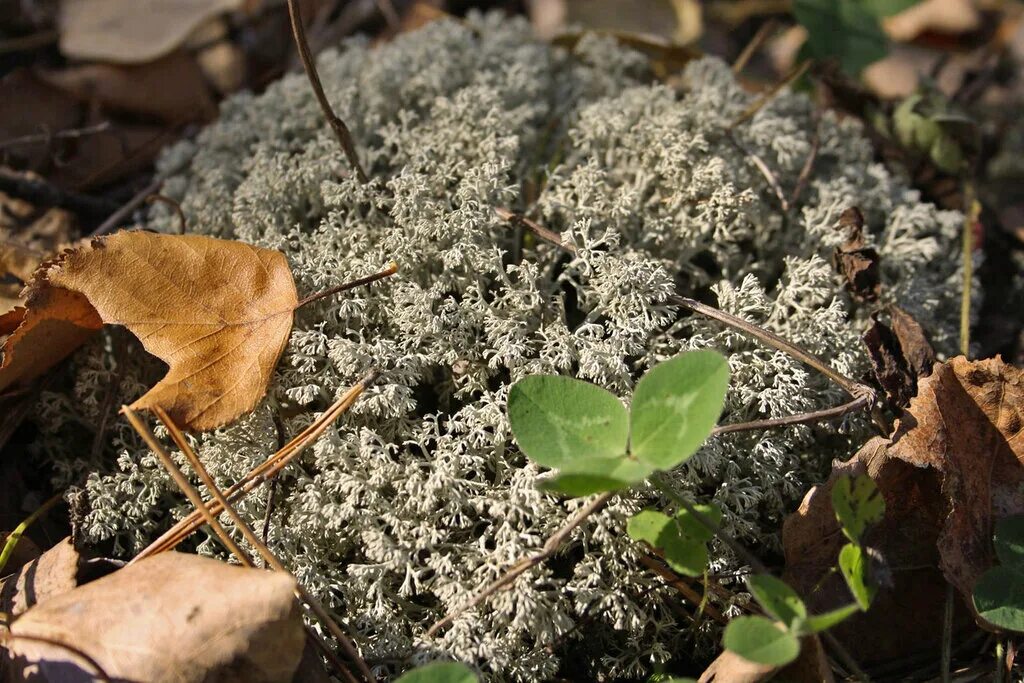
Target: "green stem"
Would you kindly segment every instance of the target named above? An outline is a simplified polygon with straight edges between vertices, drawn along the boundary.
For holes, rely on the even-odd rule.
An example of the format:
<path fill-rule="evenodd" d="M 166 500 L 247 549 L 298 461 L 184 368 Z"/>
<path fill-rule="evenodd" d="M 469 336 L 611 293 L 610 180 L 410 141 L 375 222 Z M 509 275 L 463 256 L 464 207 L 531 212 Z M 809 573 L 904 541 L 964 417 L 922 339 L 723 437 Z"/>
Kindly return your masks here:
<path fill-rule="evenodd" d="M 996 641 L 995 650 L 995 655 L 996 665 L 994 677 L 994 683 L 1003 683 L 1004 679 L 1004 671 L 1005 667 L 1004 663 L 1005 655 L 1005 643 L 1002 636 L 998 636 Z"/>
<path fill-rule="evenodd" d="M 36 521 L 58 503 L 62 500 L 63 493 L 59 493 L 54 495 L 15 528 L 7 537 L 5 545 L 0 555 L 0 573 L 2 573 L 4 568 L 9 560 L 22 536 L 29 526 Z"/>

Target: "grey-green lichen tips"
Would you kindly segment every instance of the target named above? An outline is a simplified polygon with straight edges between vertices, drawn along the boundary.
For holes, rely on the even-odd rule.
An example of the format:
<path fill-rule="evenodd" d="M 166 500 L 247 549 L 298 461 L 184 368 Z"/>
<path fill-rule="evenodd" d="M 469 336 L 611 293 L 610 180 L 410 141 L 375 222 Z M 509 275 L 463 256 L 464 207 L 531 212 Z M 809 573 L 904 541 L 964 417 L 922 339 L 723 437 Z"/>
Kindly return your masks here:
<path fill-rule="evenodd" d="M 637 561 L 642 549 L 627 537 L 624 521 L 654 496 L 648 489 L 631 489 L 575 530 L 560 561 L 541 565 L 428 641 L 425 629 L 542 543 L 582 504 L 537 490 L 540 469 L 516 450 L 505 413 L 509 386 L 529 374 L 562 374 L 596 383 L 627 401 L 644 371 L 686 349 L 715 348 L 728 358 L 732 378 L 722 418 L 730 422 L 779 417 L 837 404 L 844 396 L 798 362 L 733 332 L 673 309 L 666 300 L 675 289 L 770 328 L 856 377 L 867 368 L 858 340 L 864 321 L 852 313 L 827 260 L 843 236 L 834 227 L 845 208 L 859 206 L 871 227 L 866 239 L 882 254 L 883 297 L 911 311 L 943 348 L 955 337 L 958 216 L 937 210 L 878 165 L 857 124 L 814 109 L 805 97 L 784 92 L 730 132 L 728 127 L 753 102 L 722 62 L 707 58 L 687 65 L 679 90 L 653 82 L 642 57 L 607 40 L 586 36 L 571 54 L 534 40 L 525 22 L 476 16 L 463 23 L 442 20 L 376 49 L 359 40 L 322 55 L 318 66 L 328 97 L 351 129 L 372 184 L 356 181 L 303 76 L 287 76 L 260 95 L 239 95 L 225 102 L 218 122 L 162 157 L 165 170 L 187 159 L 187 169 L 166 181 L 163 192 L 180 202 L 192 230 L 281 250 L 287 255 L 300 292 L 309 293 L 376 271 L 392 259 L 403 265 L 400 276 L 301 309 L 266 401 L 235 425 L 195 438 L 195 447 L 219 483 L 226 487 L 301 429 L 374 364 L 381 379 L 278 483 L 269 522 L 269 545 L 302 583 L 346 618 L 367 661 L 384 676 L 445 656 L 473 664 L 494 681 L 538 681 L 564 674 L 576 679 L 643 678 L 662 662 L 715 646 L 705 624 L 696 636 L 673 608 L 683 598 Z M 128 555 L 189 509 L 152 456 L 121 421 L 113 421 L 96 459 L 81 447 L 83 425 L 102 425 L 107 388 L 115 381 L 126 402 L 143 392 L 142 353 L 114 353 L 100 341 L 78 356 L 75 388 L 48 394 L 41 411 L 45 455 L 65 482 L 83 482 L 89 505 L 83 531 Z M 775 546 L 781 518 L 803 491 L 866 433 L 861 420 L 719 436 L 666 476 L 681 490 L 722 507 L 724 528 L 748 544 Z M 577 248 L 574 257 L 517 236 L 493 209 L 525 210 Z M 757 154 L 787 192 L 794 188 L 816 137 L 821 141 L 808 184 L 788 214 L 748 155 Z M 249 520 L 263 520 L 267 496 L 253 494 L 238 506 Z M 711 544 L 712 571 L 737 565 L 725 549 Z M 174 221 L 157 207 L 148 227 L 173 231 Z M 216 541 L 205 540 L 200 552 L 221 553 Z"/>

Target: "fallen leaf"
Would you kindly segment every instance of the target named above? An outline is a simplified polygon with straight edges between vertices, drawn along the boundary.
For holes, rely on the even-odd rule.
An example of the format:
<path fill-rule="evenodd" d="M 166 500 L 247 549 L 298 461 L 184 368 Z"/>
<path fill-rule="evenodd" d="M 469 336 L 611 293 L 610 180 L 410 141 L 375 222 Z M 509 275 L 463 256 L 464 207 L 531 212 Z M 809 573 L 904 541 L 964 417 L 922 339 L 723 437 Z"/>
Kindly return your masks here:
<path fill-rule="evenodd" d="M 290 682 L 299 662 L 305 640 L 299 607 L 294 595 L 295 579 L 285 573 L 238 567 L 196 556 L 170 552 L 139 562 L 41 604 L 20 615 L 11 626 L 7 657 L 13 675 L 24 674 L 35 668 L 42 679 L 68 682 L 93 681 L 95 672 L 75 651 L 89 655 L 112 680 L 249 683 Z"/>
<path fill-rule="evenodd" d="M 0 389 L 34 378 L 65 356 L 103 322 L 122 325 L 137 336 L 148 351 L 169 364 L 168 374 L 131 406 L 138 410 L 160 405 L 180 427 L 205 431 L 222 425 L 253 408 L 263 396 L 290 332 L 298 295 L 285 257 L 279 252 L 230 241 L 195 235 L 165 235 L 136 231 L 119 233 L 64 254 L 40 268 L 30 287 L 26 317 L 4 345 L 4 361 L 0 368 Z M 45 325 L 64 325 L 52 335 L 62 346 L 55 350 L 49 338 L 35 334 L 35 344 L 27 345 L 24 340 Z"/>
<path fill-rule="evenodd" d="M 210 18 L 241 8 L 245 0 L 76 0 L 62 2 L 59 23 L 61 53 L 70 58 L 118 63 L 142 63 L 164 56 L 182 44 L 194 29 Z"/>
<path fill-rule="evenodd" d="M 4 313 L 25 302 L 19 294 L 40 263 L 70 243 L 70 236 L 74 223 L 74 217 L 70 212 L 57 208 L 38 210 L 29 203 L 0 192 L 0 313 Z"/>
<path fill-rule="evenodd" d="M 82 555 L 74 546 L 69 536 L 36 558 L 25 563 L 0 582 L 0 612 L 16 617 L 36 605 L 45 603 L 82 585 L 114 571 L 120 564 L 110 560 L 94 559 Z M 19 542 L 19 547 L 30 540 L 23 538 Z"/>
<path fill-rule="evenodd" d="M 876 379 L 885 392 L 891 408 L 898 413 L 908 406 L 912 397 L 917 393 L 918 379 L 929 375 L 935 362 L 935 354 L 922 327 L 910 314 L 895 306 L 888 308 L 891 321 L 891 327 L 882 323 L 875 315 L 873 324 L 864 334 L 862 338 L 867 349 Z"/>
<path fill-rule="evenodd" d="M 831 485 L 840 476 L 866 472 L 875 482 L 886 501 L 886 517 L 866 532 L 864 542 L 883 556 L 892 570 L 894 586 L 881 588 L 870 610 L 837 626 L 834 632 L 856 658 L 868 664 L 916 652 L 933 651 L 940 646 L 944 590 L 948 580 L 957 590 L 954 639 L 973 628 L 970 610 L 972 590 L 980 575 L 993 565 L 992 530 L 995 519 L 1024 511 L 1024 437 L 1022 372 L 997 358 L 972 362 L 959 357 L 934 366 L 930 376 L 918 379 L 918 391 L 889 439 L 874 437 L 849 462 L 836 465 L 828 484 L 810 490 L 796 513 L 787 518 L 782 528 L 787 580 L 808 597 L 809 606 L 816 611 L 837 607 L 851 599 L 840 579 L 829 575 L 843 540 L 829 501 Z M 891 632 L 900 632 L 901 639 L 890 639 Z"/>
<path fill-rule="evenodd" d="M 216 107 L 200 67 L 190 55 L 182 51 L 175 51 L 154 61 L 136 65 L 94 64 L 67 67 L 60 70 L 39 71 L 39 76 L 52 86 L 59 88 L 83 101 L 107 111 L 157 119 L 172 126 L 187 122 L 212 120 L 216 113 Z"/>

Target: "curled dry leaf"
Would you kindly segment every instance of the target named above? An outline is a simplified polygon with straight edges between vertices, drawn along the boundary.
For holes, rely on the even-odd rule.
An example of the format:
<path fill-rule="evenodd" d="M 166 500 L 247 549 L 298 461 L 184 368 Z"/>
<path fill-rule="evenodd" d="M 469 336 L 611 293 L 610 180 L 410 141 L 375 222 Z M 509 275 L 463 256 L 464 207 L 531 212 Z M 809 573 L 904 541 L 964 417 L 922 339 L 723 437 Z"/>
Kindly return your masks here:
<path fill-rule="evenodd" d="M 0 390 L 36 377 L 69 353 L 104 322 L 125 326 L 140 339 L 147 350 L 169 364 L 169 373 L 131 406 L 141 410 L 160 405 L 179 426 L 194 430 L 214 429 L 252 409 L 265 393 L 273 370 L 289 337 L 298 293 L 283 254 L 241 243 L 194 235 L 172 236 L 137 231 L 122 232 L 61 255 L 40 268 L 28 289 L 28 304 L 21 323 L 3 345 L 4 357 L 0 370 Z"/>
<path fill-rule="evenodd" d="M 840 216 L 838 228 L 846 233 L 846 242 L 837 248 L 833 255 L 833 264 L 836 270 L 844 279 L 846 288 L 857 301 L 877 301 L 880 291 L 880 273 L 879 268 L 880 256 L 874 248 L 865 246 L 863 231 L 864 227 L 864 217 L 858 208 L 852 206 Z"/>
<path fill-rule="evenodd" d="M 147 62 L 167 54 L 183 43 L 193 30 L 210 18 L 242 7 L 246 0 L 76 0 L 62 2 L 59 20 L 60 48 L 63 54 L 72 58 L 119 63 L 136 63 Z"/>
<path fill-rule="evenodd" d="M 25 612 L 11 624 L 7 666 L 16 677 L 34 666 L 43 680 L 95 681 L 93 668 L 77 653 L 84 653 L 101 666 L 111 680 L 188 683 L 204 681 L 270 683 L 290 681 L 300 661 L 304 640 L 300 609 L 294 597 L 295 579 L 285 573 L 243 568 L 200 557 L 171 552 L 147 559 L 52 599 Z"/>
<path fill-rule="evenodd" d="M 16 306 L 24 303 L 20 295 L 21 291 L 41 262 L 69 244 L 74 218 L 70 212 L 57 208 L 39 210 L 27 202 L 0 192 L 0 314 L 8 312 Z"/>
<path fill-rule="evenodd" d="M 919 390 L 890 438 L 872 438 L 849 462 L 837 464 L 828 483 L 812 489 L 782 527 L 787 580 L 807 597 L 810 609 L 820 611 L 849 603 L 850 597 L 840 577 L 828 576 L 844 541 L 830 503 L 831 486 L 838 477 L 866 472 L 875 482 L 887 502 L 885 518 L 866 532 L 864 543 L 880 552 L 893 572 L 893 588 L 881 588 L 870 610 L 835 627 L 835 634 L 861 663 L 869 664 L 916 653 L 937 651 L 941 644 L 945 587 L 948 579 L 960 593 L 955 605 L 954 639 L 973 628 L 969 607 L 971 592 L 977 579 L 994 562 L 991 539 L 994 519 L 1024 511 L 1024 445 L 1022 372 L 997 358 L 973 362 L 961 357 L 935 365 L 931 375 L 918 381 Z M 902 635 L 898 640 L 888 636 L 894 631 Z"/>
<path fill-rule="evenodd" d="M 910 314 L 895 306 L 888 308 L 892 326 L 882 323 L 875 315 L 873 325 L 864 334 L 862 338 L 868 352 L 876 379 L 885 392 L 890 406 L 898 412 L 906 408 L 917 391 L 918 379 L 929 375 L 935 362 L 934 352 L 920 324 Z"/>
<path fill-rule="evenodd" d="M 0 582 L 0 611 L 14 618 L 36 605 L 42 604 L 77 587 L 114 571 L 120 563 L 114 561 L 89 558 L 80 553 L 69 536 L 44 553 L 25 563 Z M 28 541 L 23 538 L 19 543 L 19 547 Z"/>

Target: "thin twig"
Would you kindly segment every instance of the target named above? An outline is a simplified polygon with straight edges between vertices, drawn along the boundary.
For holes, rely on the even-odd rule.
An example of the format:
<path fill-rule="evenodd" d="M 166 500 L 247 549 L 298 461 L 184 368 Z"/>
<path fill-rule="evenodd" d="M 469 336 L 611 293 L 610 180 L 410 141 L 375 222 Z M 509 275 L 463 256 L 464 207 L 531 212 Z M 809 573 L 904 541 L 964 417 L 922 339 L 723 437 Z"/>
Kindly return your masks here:
<path fill-rule="evenodd" d="M 779 23 L 774 17 L 762 24 L 753 37 L 744 48 L 731 67 L 734 74 L 738 74 L 743 71 L 746 65 L 753 56 L 760 48 L 772 33 L 778 29 Z"/>
<path fill-rule="evenodd" d="M 280 449 L 226 490 L 223 495 L 231 502 L 236 502 L 276 476 L 307 447 L 313 443 L 345 412 L 350 408 L 377 376 L 376 370 L 371 370 L 330 407 L 316 420 L 302 431 L 284 447 Z M 157 553 L 172 549 L 183 541 L 204 523 L 201 512 L 195 511 L 181 520 L 132 559 L 129 565 Z M 208 505 L 214 514 L 218 514 L 223 510 L 215 500 Z"/>
<path fill-rule="evenodd" d="M 576 527 L 607 504 L 614 496 L 615 492 L 605 492 L 595 497 L 566 522 L 563 526 L 548 538 L 539 552 L 521 560 L 497 579 L 478 592 L 466 603 L 432 625 L 425 634 L 427 638 L 433 637 L 437 632 L 451 624 L 458 616 L 478 605 L 495 593 L 514 582 L 519 576 L 548 559 L 556 552 Z"/>
<path fill-rule="evenodd" d="M 790 208 L 789 203 L 776 176 L 762 159 L 756 154 L 744 148 L 731 135 L 729 136 L 733 143 L 749 160 L 758 170 L 765 179 L 779 200 L 781 208 L 784 213 L 788 213 Z"/>
<path fill-rule="evenodd" d="M 325 93 L 305 36 L 305 31 L 298 0 L 288 0 L 289 14 L 295 42 L 305 71 L 324 116 L 334 131 L 343 151 L 356 172 L 361 183 L 366 184 L 369 180 L 359 160 L 350 131 L 344 121 L 336 115 Z"/>
<path fill-rule="evenodd" d="M 270 529 L 275 497 L 277 491 L 279 480 L 273 479 L 268 492 L 264 516 L 262 524 L 261 537 L 264 544 L 268 543 Z"/>
<path fill-rule="evenodd" d="M 754 338 L 768 346 L 781 351 L 802 362 L 830 379 L 855 399 L 863 399 L 865 406 L 874 404 L 875 391 L 870 387 L 845 376 L 832 368 L 823 360 L 806 351 L 778 335 L 734 315 L 681 295 L 670 295 L 667 300 L 669 304 L 681 306 L 722 323 Z M 494 209 L 498 215 L 511 223 L 524 225 L 540 238 L 575 255 L 576 251 L 574 246 L 561 240 L 559 235 L 533 221 L 504 209 Z"/>
<path fill-rule="evenodd" d="M 245 539 L 274 571 L 285 573 L 295 578 L 284 565 L 256 535 L 249 525 L 230 504 L 187 441 L 183 433 L 162 408 L 156 406 L 152 409 L 159 419 L 165 424 L 172 439 L 182 452 L 208 491 L 232 520 Z M 301 599 L 313 612 L 332 635 L 356 666 L 368 683 L 372 683 L 375 678 L 349 637 L 328 614 L 318 600 L 313 596 L 296 580 L 296 589 Z M 199 504 L 203 505 L 201 498 Z"/>
<path fill-rule="evenodd" d="M 12 147 L 40 143 L 50 144 L 53 140 L 70 139 L 76 139 L 104 132 L 110 129 L 111 125 L 109 121 L 104 121 L 97 124 L 80 128 L 65 129 L 54 133 L 48 131 L 41 133 L 26 135 L 8 139 L 0 142 L 0 151 Z"/>
<path fill-rule="evenodd" d="M 980 205 L 977 199 L 974 184 L 969 181 L 964 183 L 964 219 L 962 233 L 962 267 L 963 271 L 960 324 L 960 350 L 962 355 L 969 358 L 970 348 L 971 299 L 973 280 L 973 232 L 980 215 Z"/>
<path fill-rule="evenodd" d="M 0 169 L 0 191 L 38 206 L 46 206 L 63 208 L 73 212 L 91 216 L 104 216 L 116 209 L 117 205 L 107 200 L 61 188 L 41 178 L 30 177 Z"/>
<path fill-rule="evenodd" d="M 178 233 L 184 235 L 187 231 L 187 222 L 180 203 L 173 199 L 164 195 L 158 193 L 154 193 L 145 198 L 146 204 L 162 203 L 170 207 L 172 211 L 176 215 L 179 225 L 179 229 Z"/>
<path fill-rule="evenodd" d="M 792 69 L 788 75 L 779 81 L 768 91 L 756 100 L 738 117 L 729 125 L 729 130 L 733 129 L 750 119 L 762 108 L 775 97 L 784 88 L 790 85 L 803 75 L 807 71 L 813 61 L 809 59 L 802 62 Z"/>
<path fill-rule="evenodd" d="M 367 285 L 379 280 L 393 275 L 397 272 L 399 267 L 397 263 L 392 261 L 386 269 L 375 274 L 354 280 L 310 295 L 304 298 L 297 303 L 295 308 L 298 309 L 308 304 L 363 285 Z"/>
<path fill-rule="evenodd" d="M 159 442 L 146 424 L 127 406 L 123 406 L 122 410 L 131 425 L 156 455 L 177 485 L 194 506 L 195 510 L 201 514 L 221 542 L 242 565 L 248 568 L 254 568 L 255 564 L 250 556 L 234 541 L 220 522 L 203 501 L 198 491 L 190 484 L 164 447 Z M 359 683 L 343 665 L 339 670 L 343 676 L 347 673 L 348 683 Z M 202 468 L 203 473 L 208 477 L 206 470 Z M 307 633 L 314 633 L 307 628 Z M 164 424 L 172 424 L 168 421 Z"/>
<path fill-rule="evenodd" d="M 711 432 L 711 436 L 745 431 L 760 430 L 778 428 L 801 424 L 810 424 L 840 418 L 850 413 L 870 407 L 871 396 L 860 395 L 841 405 L 826 409 L 777 418 L 730 424 L 716 426 Z"/>
<path fill-rule="evenodd" d="M 158 193 L 164 181 L 169 177 L 176 174 L 182 170 L 190 163 L 190 159 L 184 159 L 173 167 L 161 173 L 155 175 L 151 182 L 123 205 L 115 210 L 108 216 L 104 222 L 91 232 L 89 236 L 100 236 L 112 232 L 118 228 L 120 223 L 143 204 L 149 196 Z"/>
<path fill-rule="evenodd" d="M 56 30 L 45 30 L 33 34 L 0 40 L 0 55 L 4 55 L 19 52 L 33 50 L 41 48 L 56 42 L 59 38 L 59 32 Z"/>
<path fill-rule="evenodd" d="M 670 586 L 681 593 L 684 597 L 694 605 L 699 607 L 705 600 L 701 595 L 674 572 L 660 561 L 647 555 L 641 555 L 639 559 L 640 563 L 657 574 Z M 728 620 L 717 608 L 706 603 L 701 611 L 722 625 L 726 624 Z"/>
<path fill-rule="evenodd" d="M 820 147 L 820 133 L 817 118 L 817 114 L 814 117 L 814 131 L 811 144 L 811 149 L 800 172 L 795 186 L 788 203 L 791 207 L 796 205 L 809 182 L 810 178 Z"/>

